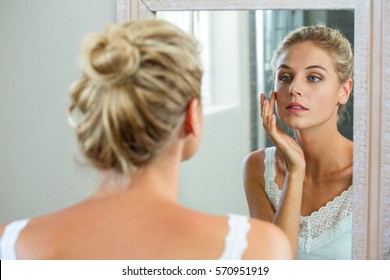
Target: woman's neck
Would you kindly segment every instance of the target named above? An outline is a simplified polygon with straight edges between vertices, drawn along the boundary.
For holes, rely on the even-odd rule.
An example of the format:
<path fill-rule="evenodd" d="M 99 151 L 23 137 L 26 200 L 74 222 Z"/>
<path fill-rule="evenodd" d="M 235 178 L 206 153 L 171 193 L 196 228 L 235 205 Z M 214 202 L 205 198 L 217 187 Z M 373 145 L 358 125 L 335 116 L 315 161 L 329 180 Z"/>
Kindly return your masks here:
<path fill-rule="evenodd" d="M 306 175 L 317 177 L 327 176 L 328 174 L 346 167 L 352 164 L 353 145 L 351 141 L 343 136 L 337 130 L 328 130 L 323 133 L 307 131 L 295 131 L 297 142 L 300 144 L 305 156 L 306 164 Z"/>
<path fill-rule="evenodd" d="M 178 188 L 180 161 L 181 163 L 180 147 L 174 147 L 171 146 L 150 163 L 143 167 L 138 169 L 133 175 L 126 175 L 111 170 L 105 171 L 99 171 L 100 177 L 100 186 L 99 188 L 93 197 L 114 197 L 118 195 L 122 197 L 150 197 L 161 198 L 177 202 L 178 198 Z"/>

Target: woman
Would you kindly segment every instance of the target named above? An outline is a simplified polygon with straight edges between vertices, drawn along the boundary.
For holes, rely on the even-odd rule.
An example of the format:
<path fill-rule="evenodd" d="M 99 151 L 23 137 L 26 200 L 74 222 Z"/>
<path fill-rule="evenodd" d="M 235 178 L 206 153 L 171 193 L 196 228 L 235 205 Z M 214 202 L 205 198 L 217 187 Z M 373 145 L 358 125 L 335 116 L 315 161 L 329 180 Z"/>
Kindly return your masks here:
<path fill-rule="evenodd" d="M 291 245 L 283 232 L 271 223 L 259 221 L 236 215 L 214 216 L 188 209 L 178 204 L 178 182 L 180 162 L 191 158 L 197 150 L 200 142 L 203 121 L 200 90 L 202 73 L 198 62 L 196 45 L 192 38 L 173 25 L 163 21 L 152 19 L 121 25 L 109 25 L 104 34 L 89 34 L 83 39 L 80 58 L 83 75 L 71 88 L 70 120 L 74 127 L 81 152 L 90 163 L 99 171 L 101 183 L 95 194 L 78 204 L 46 216 L 18 221 L 0 227 L 0 250 L 2 259 L 219 259 L 287 259 L 292 257 Z"/>
<path fill-rule="evenodd" d="M 260 104 L 264 128 L 275 146 L 250 153 L 244 162 L 244 184 L 251 217 L 272 222 L 280 227 L 288 236 L 298 259 L 351 259 L 352 228 L 351 197 L 353 143 L 338 132 L 337 124 L 341 119 L 352 90 L 353 66 L 353 56 L 350 43 L 339 31 L 322 25 L 300 28 L 288 34 L 274 54 L 272 65 L 274 73 L 274 90 L 268 100 L 262 93 Z M 278 126 L 274 112 L 274 106 L 281 122 L 294 131 L 294 137 L 289 136 Z"/>

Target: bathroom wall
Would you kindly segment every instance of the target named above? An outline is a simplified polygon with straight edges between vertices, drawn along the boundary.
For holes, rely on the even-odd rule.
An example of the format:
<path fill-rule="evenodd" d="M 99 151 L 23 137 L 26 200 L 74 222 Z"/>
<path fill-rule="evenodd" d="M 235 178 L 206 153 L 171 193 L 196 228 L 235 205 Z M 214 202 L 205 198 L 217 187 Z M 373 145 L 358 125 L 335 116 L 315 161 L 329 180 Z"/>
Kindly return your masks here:
<path fill-rule="evenodd" d="M 83 34 L 90 31 L 102 31 L 106 23 L 116 21 L 116 1 L 112 0 L 95 1 L 91 0 L 36 0 L 32 1 L 16 0 L 0 0 L 0 163 L 0 223 L 19 218 L 39 215 L 65 207 L 85 197 L 96 184 L 96 177 L 94 172 L 87 168 L 78 166 L 73 159 L 76 147 L 73 135 L 67 123 L 68 86 L 79 74 L 76 57 L 78 53 L 80 41 Z"/>

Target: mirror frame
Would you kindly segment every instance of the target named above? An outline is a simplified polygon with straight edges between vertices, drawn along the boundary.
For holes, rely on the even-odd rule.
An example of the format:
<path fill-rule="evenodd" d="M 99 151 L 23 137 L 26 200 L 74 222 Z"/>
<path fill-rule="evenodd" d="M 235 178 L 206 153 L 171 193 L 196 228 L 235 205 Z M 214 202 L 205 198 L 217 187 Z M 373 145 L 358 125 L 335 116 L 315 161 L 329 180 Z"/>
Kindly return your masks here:
<path fill-rule="evenodd" d="M 390 73 L 390 17 L 386 16 L 390 14 L 390 1 L 382 0 L 351 0 L 347 1 L 331 0 L 307 0 L 283 1 L 283 7 L 279 1 L 269 0 L 232 0 L 228 1 L 216 0 L 117 0 L 117 23 L 123 23 L 139 19 L 153 17 L 157 11 L 202 10 L 237 10 L 280 9 L 300 9 L 304 10 L 323 9 L 329 10 L 346 9 L 354 10 L 354 54 L 356 58 L 354 76 L 354 121 L 353 125 L 354 135 L 353 170 L 353 239 L 352 253 L 353 259 L 383 259 L 389 252 L 390 246 L 390 140 L 390 123 L 390 84 L 385 75 Z"/>

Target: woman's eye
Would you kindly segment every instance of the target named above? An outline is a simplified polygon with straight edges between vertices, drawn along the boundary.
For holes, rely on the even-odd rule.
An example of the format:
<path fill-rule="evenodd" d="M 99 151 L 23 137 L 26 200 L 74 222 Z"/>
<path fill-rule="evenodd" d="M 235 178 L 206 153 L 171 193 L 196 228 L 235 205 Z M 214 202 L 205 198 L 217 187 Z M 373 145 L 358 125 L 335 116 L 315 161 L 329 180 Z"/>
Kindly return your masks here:
<path fill-rule="evenodd" d="M 282 82 L 287 82 L 291 80 L 291 76 L 285 75 L 283 75 L 279 77 L 279 80 Z"/>
<path fill-rule="evenodd" d="M 322 79 L 316 76 L 309 76 L 308 79 L 309 81 L 314 82 L 318 82 Z"/>

